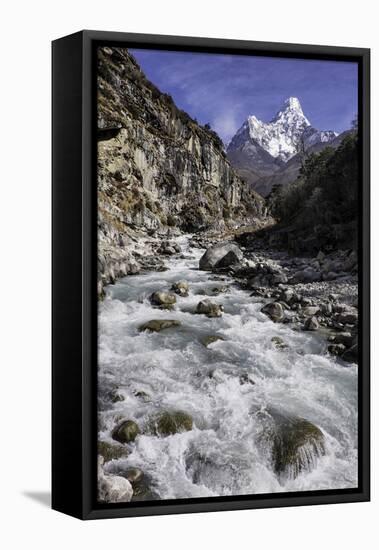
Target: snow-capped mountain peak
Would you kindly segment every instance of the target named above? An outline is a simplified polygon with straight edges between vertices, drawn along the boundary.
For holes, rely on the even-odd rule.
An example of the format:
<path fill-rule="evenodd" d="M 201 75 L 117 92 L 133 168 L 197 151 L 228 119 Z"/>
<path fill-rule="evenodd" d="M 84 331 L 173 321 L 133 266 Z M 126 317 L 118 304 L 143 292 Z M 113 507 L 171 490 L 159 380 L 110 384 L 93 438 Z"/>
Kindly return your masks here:
<path fill-rule="evenodd" d="M 303 113 L 301 105 L 298 99 L 294 97 L 290 97 L 285 101 L 280 109 L 271 121 L 267 123 L 261 121 L 254 115 L 248 117 L 249 137 L 256 142 L 275 158 L 279 158 L 284 161 L 288 160 L 298 152 L 302 134 L 306 128 L 310 126 L 310 123 Z"/>
<path fill-rule="evenodd" d="M 291 125 L 295 124 L 303 127 L 310 126 L 310 122 L 305 116 L 302 109 L 300 102 L 297 97 L 290 97 L 284 101 L 282 106 L 275 116 L 271 121 L 271 124 Z"/>
<path fill-rule="evenodd" d="M 235 137 L 238 140 L 233 139 L 228 147 L 232 149 L 237 140 L 239 146 L 243 137 L 263 148 L 268 153 L 276 159 L 286 162 L 291 158 L 298 153 L 302 145 L 309 146 L 314 144 L 319 141 L 326 142 L 335 138 L 338 134 L 332 131 L 321 132 L 313 128 L 310 122 L 303 112 L 299 99 L 295 97 L 288 97 L 271 121 L 267 123 L 260 120 L 254 115 L 249 116 L 244 124 L 238 131 Z"/>
<path fill-rule="evenodd" d="M 294 161 L 289 164 L 289 169 L 297 165 L 298 161 L 296 156 L 304 150 L 320 150 L 334 141 L 338 134 L 331 130 L 321 131 L 313 127 L 303 111 L 299 99 L 295 97 L 289 97 L 284 102 L 273 118 L 268 122 L 261 121 L 254 115 L 248 116 L 244 123 L 234 136 L 227 148 L 227 155 L 233 166 L 249 181 L 254 185 L 260 178 L 271 177 L 275 172 L 285 170 L 289 160 L 295 157 Z M 265 190 L 271 189 L 266 185 Z"/>

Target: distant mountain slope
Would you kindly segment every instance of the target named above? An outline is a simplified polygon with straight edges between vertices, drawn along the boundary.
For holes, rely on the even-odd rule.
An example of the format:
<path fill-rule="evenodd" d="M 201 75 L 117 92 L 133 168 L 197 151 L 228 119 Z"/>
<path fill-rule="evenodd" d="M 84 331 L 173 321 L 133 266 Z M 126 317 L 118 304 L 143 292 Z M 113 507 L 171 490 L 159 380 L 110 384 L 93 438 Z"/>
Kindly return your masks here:
<path fill-rule="evenodd" d="M 299 153 L 294 156 L 276 172 L 271 175 L 265 177 L 265 176 L 255 180 L 253 187 L 259 194 L 265 197 L 270 193 L 275 186 L 280 185 L 286 185 L 296 180 L 298 176 L 303 159 L 303 153 Z M 335 149 L 339 147 L 344 137 L 350 134 L 350 131 L 346 131 L 336 136 L 333 140 L 326 142 L 317 142 L 306 149 L 306 156 L 312 153 L 317 153 L 328 147 Z"/>
<path fill-rule="evenodd" d="M 256 190 L 264 196 L 268 194 L 275 183 L 288 183 L 295 174 L 296 178 L 299 165 L 298 161 L 290 162 L 295 158 L 299 159 L 299 151 L 306 151 L 319 146 L 323 148 L 337 138 L 338 134 L 331 130 L 321 131 L 314 128 L 304 114 L 298 98 L 290 97 L 284 103 L 280 109 L 269 123 L 262 122 L 253 115 L 249 117 L 235 135 L 228 146 L 227 151 L 228 158 L 241 176 Z"/>

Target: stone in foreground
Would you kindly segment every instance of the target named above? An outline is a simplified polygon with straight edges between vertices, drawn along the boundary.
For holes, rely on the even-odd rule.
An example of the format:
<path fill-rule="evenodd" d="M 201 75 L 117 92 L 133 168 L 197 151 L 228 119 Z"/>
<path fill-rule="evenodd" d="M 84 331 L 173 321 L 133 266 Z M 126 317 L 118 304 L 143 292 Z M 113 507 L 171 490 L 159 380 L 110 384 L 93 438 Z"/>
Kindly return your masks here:
<path fill-rule="evenodd" d="M 192 417 L 188 413 L 181 411 L 164 411 L 151 420 L 150 425 L 150 431 L 154 434 L 164 436 L 173 435 L 179 432 L 189 431 L 192 430 L 193 424 Z"/>
<path fill-rule="evenodd" d="M 133 489 L 131 484 L 128 480 L 121 476 L 105 474 L 103 469 L 104 459 L 100 456 L 98 460 L 98 499 L 102 502 L 130 502 L 133 495 Z"/>
<path fill-rule="evenodd" d="M 161 306 L 171 306 L 176 303 L 176 296 L 173 294 L 160 291 L 156 291 L 158 292 L 154 292 L 151 296 L 151 302 L 156 305 Z"/>
<path fill-rule="evenodd" d="M 200 302 L 199 302 L 197 306 L 196 313 L 200 314 L 204 314 L 208 317 L 210 318 L 217 317 L 221 317 L 223 313 L 223 306 L 215 303 L 208 299 L 206 299 Z"/>
<path fill-rule="evenodd" d="M 179 281 L 172 284 L 171 290 L 174 292 L 178 295 L 183 297 L 187 297 L 189 293 L 189 286 L 187 282 L 185 281 Z"/>
<path fill-rule="evenodd" d="M 266 448 L 267 444 L 271 449 L 273 468 L 279 478 L 285 477 L 286 478 L 294 479 L 301 473 L 305 471 L 310 472 L 317 464 L 318 459 L 325 455 L 325 439 L 321 430 L 311 422 L 303 418 L 299 417 L 288 416 L 276 410 L 271 409 L 259 414 L 262 418 L 263 428 L 261 440 Z"/>
<path fill-rule="evenodd" d="M 273 303 L 266 304 L 261 310 L 261 312 L 268 316 L 273 322 L 279 322 L 283 320 L 284 318 L 284 312 L 283 307 L 280 303 L 276 302 L 271 302 Z"/>
<path fill-rule="evenodd" d="M 138 424 L 132 420 L 124 420 L 113 430 L 112 434 L 112 438 L 117 441 L 121 443 L 128 443 L 133 442 L 140 433 L 140 430 Z"/>
<path fill-rule="evenodd" d="M 181 325 L 180 321 L 167 319 L 155 319 L 147 322 L 140 326 L 139 329 L 140 332 L 146 331 L 157 332 L 173 327 L 176 327 Z"/>
<path fill-rule="evenodd" d="M 128 452 L 124 446 L 120 445 L 114 445 L 105 441 L 98 441 L 98 454 L 102 456 L 105 462 L 106 462 L 123 457 L 126 457 L 128 454 Z"/>
<path fill-rule="evenodd" d="M 317 318 L 318 317 L 313 316 L 311 317 L 310 317 L 306 320 L 304 325 L 304 329 L 308 331 L 314 331 L 318 330 L 319 326 L 320 326 L 318 321 Z"/>

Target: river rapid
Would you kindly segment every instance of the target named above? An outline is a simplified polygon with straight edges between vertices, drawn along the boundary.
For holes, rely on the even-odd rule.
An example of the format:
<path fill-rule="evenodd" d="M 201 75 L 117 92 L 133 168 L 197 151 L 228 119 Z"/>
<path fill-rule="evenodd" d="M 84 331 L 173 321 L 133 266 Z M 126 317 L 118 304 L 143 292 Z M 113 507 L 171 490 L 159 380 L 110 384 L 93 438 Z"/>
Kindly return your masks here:
<path fill-rule="evenodd" d="M 140 468 L 148 479 L 155 498 L 168 499 L 348 488 L 357 487 L 357 365 L 349 365 L 326 354 L 327 342 L 320 334 L 294 330 L 287 325 L 275 323 L 260 311 L 264 302 L 237 287 L 229 277 L 220 282 L 212 273 L 198 270 L 199 259 L 205 250 L 189 247 L 188 237 L 182 236 L 178 241 L 186 258 L 172 257 L 167 263 L 169 270 L 125 277 L 107 288 L 106 298 L 99 305 L 99 368 L 98 375 L 99 397 L 99 439 L 112 444 L 112 431 L 120 419 L 132 419 L 139 425 L 142 433 L 128 446 L 129 456 L 106 462 L 105 472 L 121 474 L 131 467 Z M 297 476 L 277 477 L 269 453 L 260 436 L 262 429 L 261 412 L 272 409 L 286 415 L 305 418 L 320 428 L 325 437 L 325 455 L 318 458 L 312 469 L 303 471 Z M 143 433 L 151 417 L 162 410 L 180 410 L 190 414 L 193 419 L 193 430 L 164 437 Z M 170 289 L 171 284 L 181 280 L 189 282 L 189 297 L 178 297 L 173 312 L 152 307 L 149 298 L 153 291 Z M 218 319 L 192 313 L 207 292 L 213 301 L 224 306 L 224 315 Z M 152 319 L 176 319 L 182 324 L 156 333 L 138 331 L 138 327 Z M 223 338 L 206 347 L 202 342 L 203 337 L 217 334 Z M 212 297 L 212 288 L 230 284 L 229 292 Z M 115 388 L 124 400 L 113 403 L 106 396 Z M 271 339 L 276 336 L 281 337 L 288 347 L 277 350 Z"/>

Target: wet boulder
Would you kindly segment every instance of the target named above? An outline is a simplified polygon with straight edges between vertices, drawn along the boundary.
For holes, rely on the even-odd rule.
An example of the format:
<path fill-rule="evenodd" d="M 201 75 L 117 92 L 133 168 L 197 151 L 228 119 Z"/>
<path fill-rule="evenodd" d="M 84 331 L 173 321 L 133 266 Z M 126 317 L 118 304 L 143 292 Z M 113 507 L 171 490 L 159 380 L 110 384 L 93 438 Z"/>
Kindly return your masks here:
<path fill-rule="evenodd" d="M 102 457 L 99 457 L 98 464 L 98 497 L 99 501 L 108 503 L 127 502 L 131 501 L 133 494 L 133 489 L 131 483 L 123 477 L 115 475 L 105 474 L 103 468 L 104 461 Z"/>
<path fill-rule="evenodd" d="M 149 427 L 149 431 L 154 434 L 160 436 L 166 436 L 173 435 L 177 433 L 192 430 L 193 426 L 193 420 L 190 414 L 183 411 L 178 410 L 174 411 L 165 411 L 159 414 L 150 420 Z"/>
<path fill-rule="evenodd" d="M 152 294 L 150 299 L 151 301 L 154 305 L 163 306 L 173 306 L 176 302 L 176 298 L 175 294 L 170 293 L 161 291 L 157 291 Z"/>
<path fill-rule="evenodd" d="M 200 314 L 204 314 L 208 317 L 210 318 L 217 317 L 221 317 L 223 313 L 223 306 L 215 303 L 208 299 L 206 299 L 200 302 L 199 302 L 196 309 L 196 313 Z"/>
<path fill-rule="evenodd" d="M 261 312 L 268 316 L 272 321 L 277 322 L 283 321 L 284 317 L 284 311 L 283 307 L 280 303 L 276 302 L 272 302 L 262 307 Z"/>
<path fill-rule="evenodd" d="M 298 475 L 304 471 L 311 471 L 317 464 L 318 459 L 325 454 L 325 439 L 323 433 L 315 424 L 301 417 L 294 417 L 285 415 L 274 410 L 270 410 L 262 414 L 264 427 L 261 437 L 261 441 L 271 449 L 273 468 L 279 478 L 284 477 L 295 479 Z"/>
<path fill-rule="evenodd" d="M 211 270 L 217 266 L 217 268 L 226 267 L 237 264 L 242 260 L 243 254 L 239 247 L 235 244 L 228 242 L 223 243 L 219 243 L 210 247 L 200 259 L 199 265 L 199 269 L 204 270 Z"/>
<path fill-rule="evenodd" d="M 187 282 L 185 281 L 179 281 L 172 284 L 171 290 L 174 292 L 178 295 L 183 297 L 187 297 L 189 293 L 189 286 Z"/>
<path fill-rule="evenodd" d="M 106 462 L 128 456 L 128 452 L 123 445 L 112 444 L 106 441 L 98 441 L 98 454 L 103 457 L 104 462 Z"/>
<path fill-rule="evenodd" d="M 115 427 L 112 433 L 112 438 L 117 441 L 123 444 L 133 442 L 140 433 L 141 433 L 138 425 L 135 421 L 131 420 L 124 420 L 119 424 Z"/>
<path fill-rule="evenodd" d="M 139 327 L 139 331 L 141 332 L 145 331 L 158 332 L 172 327 L 176 327 L 181 325 L 180 321 L 168 319 L 153 319 L 144 324 Z"/>

